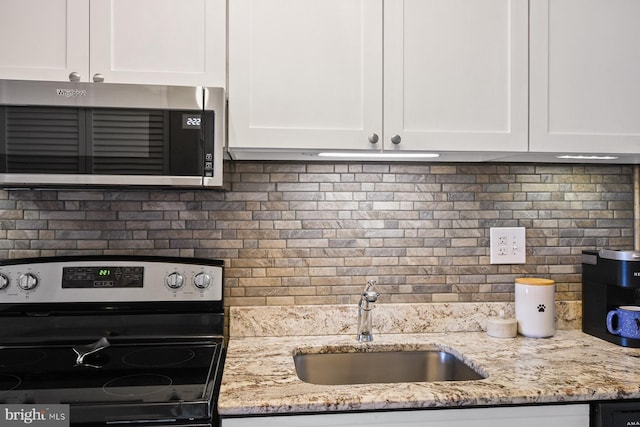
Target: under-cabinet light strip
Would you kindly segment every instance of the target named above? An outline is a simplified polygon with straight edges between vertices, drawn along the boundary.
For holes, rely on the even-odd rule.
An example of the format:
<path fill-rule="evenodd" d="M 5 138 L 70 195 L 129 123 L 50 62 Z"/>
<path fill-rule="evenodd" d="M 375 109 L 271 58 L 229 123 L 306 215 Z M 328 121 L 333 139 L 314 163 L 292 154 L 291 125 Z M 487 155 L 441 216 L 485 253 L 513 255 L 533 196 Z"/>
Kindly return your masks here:
<path fill-rule="evenodd" d="M 439 157 L 439 154 L 433 153 L 378 153 L 344 152 L 322 152 L 317 155 L 320 157 L 349 158 L 379 158 L 383 159 L 402 158 L 435 158 Z"/>
<path fill-rule="evenodd" d="M 614 160 L 618 158 L 617 156 L 594 155 L 593 155 L 562 155 L 560 156 L 556 156 L 556 158 L 561 159 L 568 159 L 589 160 Z"/>

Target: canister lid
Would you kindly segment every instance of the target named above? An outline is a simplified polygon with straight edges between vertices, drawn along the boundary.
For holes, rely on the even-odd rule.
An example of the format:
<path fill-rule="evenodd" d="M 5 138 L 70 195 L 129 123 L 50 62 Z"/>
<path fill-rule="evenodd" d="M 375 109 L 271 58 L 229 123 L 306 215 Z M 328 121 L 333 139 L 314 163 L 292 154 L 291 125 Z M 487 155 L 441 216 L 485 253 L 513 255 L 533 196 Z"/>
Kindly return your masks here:
<path fill-rule="evenodd" d="M 538 286 L 548 286 L 552 285 L 556 282 L 554 281 L 549 279 L 537 278 L 517 278 L 516 280 L 515 278 L 515 283 L 520 284 Z"/>

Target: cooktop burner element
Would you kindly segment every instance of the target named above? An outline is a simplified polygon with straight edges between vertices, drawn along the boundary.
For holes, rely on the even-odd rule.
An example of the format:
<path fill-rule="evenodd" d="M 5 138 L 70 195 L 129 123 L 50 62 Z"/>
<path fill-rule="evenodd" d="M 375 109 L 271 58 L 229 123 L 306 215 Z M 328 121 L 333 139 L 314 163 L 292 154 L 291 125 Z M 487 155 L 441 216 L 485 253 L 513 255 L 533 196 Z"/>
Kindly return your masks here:
<path fill-rule="evenodd" d="M 186 258 L 94 256 L 90 257 L 64 257 L 0 261 L 0 334 L 3 338 L 0 348 L 0 402 L 8 404 L 69 404 L 71 427 L 94 427 L 115 424 L 176 425 L 218 425 L 216 405 L 224 360 L 224 315 L 222 283 L 223 261 Z"/>
<path fill-rule="evenodd" d="M 109 381 L 103 386 L 103 390 L 108 394 L 121 397 L 129 398 L 134 397 L 145 396 L 164 391 L 173 384 L 172 379 L 164 375 L 148 374 L 135 374 L 117 378 Z"/>

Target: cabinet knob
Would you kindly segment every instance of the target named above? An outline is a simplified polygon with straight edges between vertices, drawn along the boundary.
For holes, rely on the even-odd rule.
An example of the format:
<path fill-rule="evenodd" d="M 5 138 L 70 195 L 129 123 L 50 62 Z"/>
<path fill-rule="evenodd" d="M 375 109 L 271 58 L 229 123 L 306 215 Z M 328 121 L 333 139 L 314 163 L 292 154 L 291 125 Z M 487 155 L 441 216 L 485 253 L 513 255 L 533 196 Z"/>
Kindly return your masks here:
<path fill-rule="evenodd" d="M 93 82 L 99 83 L 104 82 L 104 77 L 103 75 L 98 73 L 93 75 Z"/>
<path fill-rule="evenodd" d="M 400 135 L 396 135 L 398 134 L 391 136 L 391 142 L 396 145 L 400 144 L 401 143 L 401 139 Z"/>
<path fill-rule="evenodd" d="M 73 82 L 77 82 L 80 81 L 81 77 L 79 73 L 77 72 L 71 72 L 69 75 L 69 81 Z"/>
<path fill-rule="evenodd" d="M 379 140 L 379 136 L 375 133 L 373 133 L 369 135 L 368 140 L 371 144 L 376 144 Z"/>

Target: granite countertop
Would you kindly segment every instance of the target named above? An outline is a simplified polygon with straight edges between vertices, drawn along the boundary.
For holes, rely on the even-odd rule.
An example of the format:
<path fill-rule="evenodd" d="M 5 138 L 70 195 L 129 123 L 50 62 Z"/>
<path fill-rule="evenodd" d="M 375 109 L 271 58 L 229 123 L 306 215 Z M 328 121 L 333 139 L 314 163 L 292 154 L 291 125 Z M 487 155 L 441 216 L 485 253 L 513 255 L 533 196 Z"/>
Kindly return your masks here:
<path fill-rule="evenodd" d="M 578 402 L 627 398 L 640 398 L 640 350 L 620 347 L 583 333 L 577 329 L 575 315 L 581 307 L 568 305 L 556 309 L 557 324 L 570 327 L 558 330 L 553 337 L 544 339 L 525 338 L 492 338 L 482 331 L 486 318 L 501 309 L 512 313 L 512 306 L 477 304 L 457 307 L 428 305 L 422 308 L 436 319 L 438 311 L 446 313 L 447 322 L 456 316 L 451 311 L 463 311 L 460 318 L 470 320 L 463 331 L 443 329 L 443 324 L 436 321 L 424 328 L 425 321 L 399 321 L 407 314 L 405 309 L 416 310 L 415 306 L 407 307 L 389 307 L 380 311 L 378 328 L 395 332 L 377 332 L 374 320 L 374 343 L 358 344 L 347 319 L 345 325 L 336 324 L 337 313 L 350 308 L 325 307 L 320 309 L 297 308 L 244 309 L 231 312 L 230 338 L 218 406 L 221 416 L 373 410 L 564 402 Z M 349 350 L 363 347 L 411 350 L 438 348 L 452 352 L 489 377 L 475 381 L 348 385 L 333 386 L 308 384 L 297 378 L 292 357 L 295 351 L 322 352 L 329 348 Z M 268 336 L 270 322 L 275 325 L 279 336 Z M 327 334 L 311 335 L 312 331 L 326 331 Z M 318 322 L 331 329 L 318 328 Z"/>

